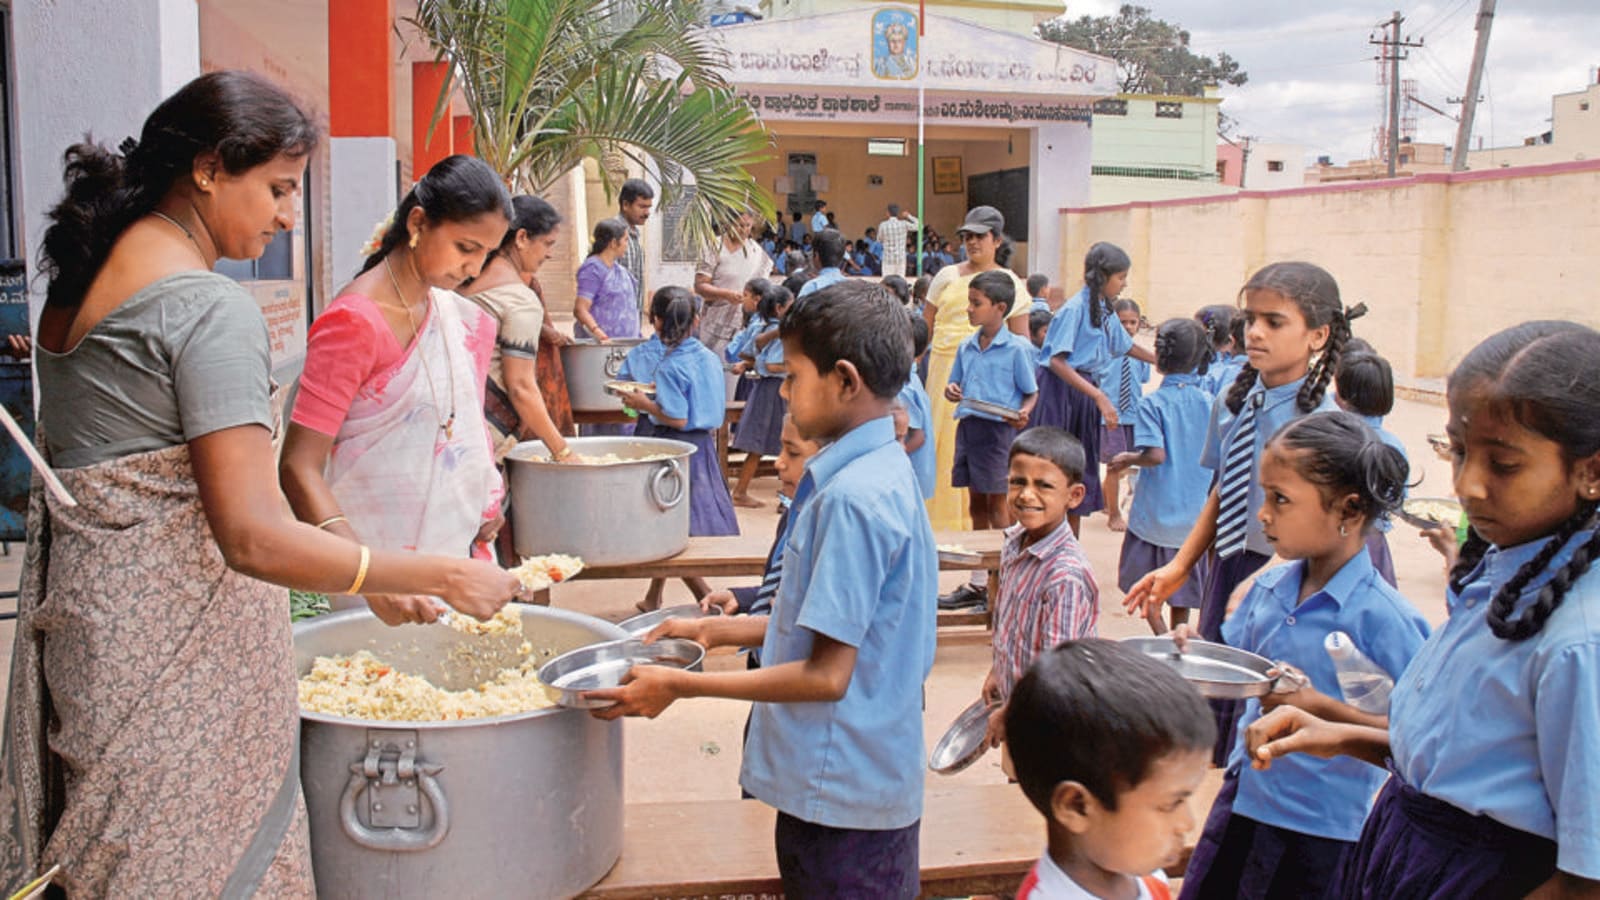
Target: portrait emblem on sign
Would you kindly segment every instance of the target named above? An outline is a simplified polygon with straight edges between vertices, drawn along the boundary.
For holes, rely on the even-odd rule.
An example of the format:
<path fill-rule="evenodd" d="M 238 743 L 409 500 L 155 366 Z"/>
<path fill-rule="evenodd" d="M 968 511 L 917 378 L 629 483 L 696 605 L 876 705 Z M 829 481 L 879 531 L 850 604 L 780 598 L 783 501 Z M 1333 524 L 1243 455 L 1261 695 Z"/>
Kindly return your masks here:
<path fill-rule="evenodd" d="M 891 80 L 908 80 L 914 78 L 918 71 L 918 42 L 916 14 L 910 10 L 895 8 L 887 8 L 878 11 L 873 17 L 872 58 L 873 72 L 877 78 Z"/>

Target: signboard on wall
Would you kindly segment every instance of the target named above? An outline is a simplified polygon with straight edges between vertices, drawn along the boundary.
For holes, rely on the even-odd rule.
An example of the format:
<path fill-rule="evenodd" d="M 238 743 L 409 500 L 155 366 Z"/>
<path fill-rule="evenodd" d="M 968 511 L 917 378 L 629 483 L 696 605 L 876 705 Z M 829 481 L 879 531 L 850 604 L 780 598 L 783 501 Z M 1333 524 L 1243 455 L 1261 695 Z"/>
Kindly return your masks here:
<path fill-rule="evenodd" d="M 741 87 L 738 95 L 765 121 L 851 121 L 878 124 L 896 123 L 915 124 L 917 120 L 917 96 L 915 91 L 849 91 L 840 89 L 793 91 Z M 1090 122 L 1093 105 L 1087 101 L 965 92 L 960 94 L 926 93 L 924 107 L 925 121 L 931 124 L 958 124 L 1008 127 L 1067 122 Z"/>
<path fill-rule="evenodd" d="M 662 262 L 699 263 L 703 251 L 690 241 L 685 226 L 685 215 L 688 205 L 698 189 L 692 185 L 683 185 L 675 190 L 671 198 L 659 208 L 662 236 Z"/>
<path fill-rule="evenodd" d="M 793 20 L 762 21 L 715 30 L 730 82 L 740 86 L 874 87 L 890 83 L 919 83 L 929 90 L 1094 98 L 1118 92 L 1114 61 L 1073 48 L 940 15 L 925 16 L 925 34 L 917 36 L 915 9 L 894 4 L 805 17 L 803 29 Z"/>

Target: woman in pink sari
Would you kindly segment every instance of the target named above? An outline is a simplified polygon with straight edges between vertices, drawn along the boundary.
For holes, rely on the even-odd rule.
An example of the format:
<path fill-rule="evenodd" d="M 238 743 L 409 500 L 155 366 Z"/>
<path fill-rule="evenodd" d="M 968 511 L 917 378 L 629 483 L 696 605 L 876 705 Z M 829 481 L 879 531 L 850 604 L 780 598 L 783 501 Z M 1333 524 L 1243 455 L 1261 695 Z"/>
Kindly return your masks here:
<path fill-rule="evenodd" d="M 404 198 L 378 247 L 357 276 L 311 326 L 306 360 L 280 464 L 282 487 L 298 519 L 391 551 L 492 558 L 488 548 L 500 526 L 503 489 L 484 415 L 485 384 L 496 335 L 495 319 L 453 290 L 479 273 L 489 252 L 500 244 L 510 220 L 510 199 L 502 182 L 489 166 L 475 157 L 455 155 L 438 162 Z M 433 621 L 443 609 L 429 596 L 366 594 L 372 611 L 388 623 Z"/>

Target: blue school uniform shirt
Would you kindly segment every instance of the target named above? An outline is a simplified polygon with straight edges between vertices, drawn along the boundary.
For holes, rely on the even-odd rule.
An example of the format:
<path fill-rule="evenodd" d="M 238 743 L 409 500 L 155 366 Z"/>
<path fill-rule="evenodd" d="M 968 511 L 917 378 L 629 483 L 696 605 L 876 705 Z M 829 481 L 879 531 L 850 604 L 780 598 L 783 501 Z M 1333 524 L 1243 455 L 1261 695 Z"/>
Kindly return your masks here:
<path fill-rule="evenodd" d="M 657 336 L 653 336 L 634 346 L 626 355 L 617 375 L 619 380 L 623 380 L 650 383 L 655 381 L 658 367 L 666 352 L 666 348 Z"/>
<path fill-rule="evenodd" d="M 1143 393 L 1143 385 L 1149 382 L 1151 374 L 1151 366 L 1143 361 L 1124 356 L 1107 360 L 1096 374 L 1099 388 L 1116 404 L 1119 418 L 1123 424 L 1131 424 Z M 1121 401 L 1121 385 L 1125 364 L 1133 380 L 1130 401 L 1125 408 Z"/>
<path fill-rule="evenodd" d="M 758 314 L 751 317 L 748 323 L 738 332 L 732 338 L 724 349 L 723 354 L 727 362 L 736 363 L 747 355 L 754 358 L 755 354 L 754 338 L 768 327 L 766 321 Z"/>
<path fill-rule="evenodd" d="M 981 332 L 975 333 L 959 344 L 948 382 L 961 386 L 963 398 L 990 402 L 1012 409 L 1019 409 L 1025 397 L 1038 391 L 1030 342 L 1024 337 L 1015 334 L 1002 324 L 986 349 L 980 345 Z M 984 412 L 975 411 L 958 405 L 954 414 L 957 419 L 972 417 L 1004 422 L 1001 417 Z"/>
<path fill-rule="evenodd" d="M 759 800 L 803 821 L 839 828 L 884 830 L 908 827 L 921 817 L 924 788 L 923 682 L 931 669 L 935 650 L 937 567 L 934 539 L 907 455 L 894 436 L 892 419 L 885 416 L 852 429 L 808 461 L 790 513 L 781 580 L 762 647 L 763 666 L 774 666 L 810 658 L 816 634 L 857 648 L 855 667 L 844 697 L 834 702 L 754 703 L 740 778 L 741 785 Z"/>
<path fill-rule="evenodd" d="M 756 364 L 754 369 L 764 377 L 781 377 L 785 373 L 780 370 L 774 370 L 774 366 L 782 365 L 785 361 L 782 339 L 774 338 L 763 348 L 756 350 L 755 354 Z M 763 332 L 778 327 L 777 323 L 766 322 Z M 754 338 L 752 338 L 752 347 L 754 350 Z"/>
<path fill-rule="evenodd" d="M 1041 297 L 1034 297 L 1031 302 L 1030 309 L 1030 313 L 1040 311 L 1047 312 L 1051 311 L 1047 300 Z"/>
<path fill-rule="evenodd" d="M 1299 667 L 1319 692 L 1343 700 L 1334 664 L 1323 646 L 1329 632 L 1346 631 L 1355 646 L 1397 680 L 1427 638 L 1430 627 L 1413 606 L 1382 579 L 1363 547 L 1317 592 L 1302 602 L 1298 600 L 1306 564 L 1300 560 L 1271 568 L 1260 575 L 1239 607 L 1221 626 L 1226 644 Z M 1358 839 L 1373 799 L 1387 778 L 1385 770 L 1347 756 L 1321 760 L 1308 754 L 1293 754 L 1274 760 L 1270 770 L 1257 771 L 1248 766 L 1245 729 L 1262 714 L 1259 699 L 1249 700 L 1228 765 L 1241 766 L 1233 813 L 1270 825 L 1345 842 Z"/>
<path fill-rule="evenodd" d="M 846 276 L 838 267 L 828 267 L 821 270 L 801 287 L 797 299 L 804 297 L 845 280 Z"/>
<path fill-rule="evenodd" d="M 1092 326 L 1088 306 L 1088 289 L 1086 285 L 1057 311 L 1046 334 L 1044 354 L 1047 359 L 1065 355 L 1067 364 L 1081 371 L 1098 372 L 1108 360 L 1123 357 L 1133 346 L 1133 341 L 1115 314 L 1107 310 L 1098 328 Z"/>
<path fill-rule="evenodd" d="M 665 418 L 686 419 L 684 431 L 712 430 L 722 427 L 726 410 L 726 382 L 721 363 L 714 354 L 697 339 L 689 337 L 666 353 L 656 371 L 656 399 Z"/>
<path fill-rule="evenodd" d="M 1391 695 L 1390 738 L 1392 758 L 1400 778 L 1421 792 L 1460 809 L 1557 842 L 1557 868 L 1588 879 L 1600 879 L 1600 569 L 1592 568 L 1576 581 L 1538 634 L 1520 643 L 1500 639 L 1491 632 L 1486 616 L 1490 598 L 1553 538 L 1545 538 L 1509 548 L 1490 548 L 1458 594 L 1448 591 L 1449 618 L 1423 647 Z M 1592 532 L 1576 534 L 1526 586 L 1514 608 L 1519 616 Z"/>
<path fill-rule="evenodd" d="M 1201 387 L 1201 377 L 1193 374 L 1168 374 L 1158 389 L 1139 402 L 1132 420 L 1135 448 L 1163 448 L 1166 460 L 1160 465 L 1141 469 L 1128 520 L 1129 531 L 1153 546 L 1179 549 L 1200 514 L 1209 493 L 1212 473 L 1199 462 L 1208 427 L 1213 397 Z"/>
<path fill-rule="evenodd" d="M 936 455 L 930 398 L 920 377 L 913 371 L 897 397 L 907 410 L 909 428 L 921 431 L 925 439 L 921 447 L 909 454 L 912 465 L 922 496 L 925 500 L 933 497 L 936 487 Z"/>
<path fill-rule="evenodd" d="M 1214 353 L 1209 363 L 1207 373 L 1203 378 L 1207 390 L 1213 394 L 1224 394 L 1232 385 L 1248 360 L 1246 355 L 1236 355 L 1224 356 L 1219 353 Z"/>
<path fill-rule="evenodd" d="M 1255 450 L 1252 458 L 1246 524 L 1246 546 L 1249 551 L 1271 557 L 1275 552 L 1263 535 L 1260 521 L 1257 514 L 1265 498 L 1259 479 L 1259 460 L 1261 452 L 1272 435 L 1285 424 L 1301 415 L 1295 400 L 1304 378 L 1267 390 L 1258 377 L 1245 398 L 1245 403 L 1254 403 L 1257 395 L 1265 395 L 1255 419 Z M 1222 457 L 1231 443 L 1238 417 L 1227 408 L 1225 391 L 1214 399 L 1205 445 L 1200 458 L 1201 464 L 1218 476 Z M 1337 406 L 1331 393 L 1325 392 L 1315 411 L 1336 410 Z"/>

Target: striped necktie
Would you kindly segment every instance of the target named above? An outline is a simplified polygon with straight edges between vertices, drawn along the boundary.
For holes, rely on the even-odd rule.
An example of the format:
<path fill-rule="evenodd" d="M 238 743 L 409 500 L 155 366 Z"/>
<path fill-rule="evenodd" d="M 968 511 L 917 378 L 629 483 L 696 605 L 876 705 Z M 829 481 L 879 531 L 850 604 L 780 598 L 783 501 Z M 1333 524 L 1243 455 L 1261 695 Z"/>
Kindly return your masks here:
<path fill-rule="evenodd" d="M 771 614 L 773 603 L 781 580 L 789 512 L 785 511 L 778 525 L 778 531 L 780 538 L 775 544 L 769 556 L 764 577 L 749 611 L 751 615 Z"/>
<path fill-rule="evenodd" d="M 1121 381 L 1119 389 L 1118 405 L 1119 413 L 1124 415 L 1130 413 L 1134 404 L 1133 371 L 1132 359 L 1126 355 L 1121 358 Z"/>
<path fill-rule="evenodd" d="M 1223 461 L 1222 473 L 1219 482 L 1219 506 L 1215 547 L 1219 559 L 1229 557 L 1245 549 L 1249 509 L 1249 489 L 1255 450 L 1256 418 L 1265 398 L 1261 392 L 1250 396 L 1241 410 L 1233 437 Z"/>

